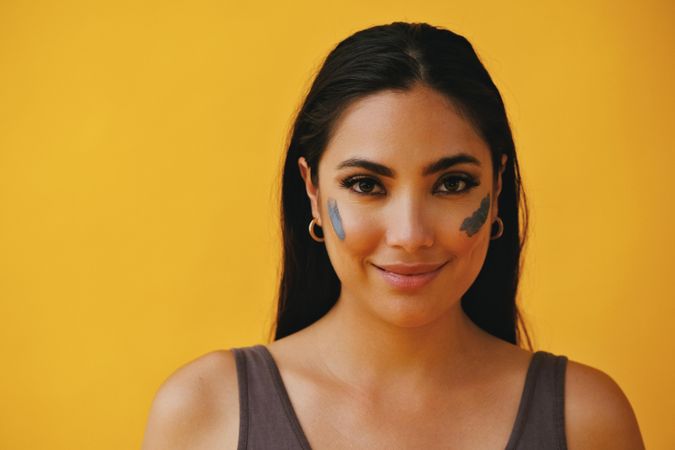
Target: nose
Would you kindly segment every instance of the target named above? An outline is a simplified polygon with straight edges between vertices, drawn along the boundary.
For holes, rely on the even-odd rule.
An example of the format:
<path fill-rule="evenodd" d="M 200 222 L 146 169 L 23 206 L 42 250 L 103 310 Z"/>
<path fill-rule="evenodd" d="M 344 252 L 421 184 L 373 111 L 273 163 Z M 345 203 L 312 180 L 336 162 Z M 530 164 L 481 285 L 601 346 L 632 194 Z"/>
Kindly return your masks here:
<path fill-rule="evenodd" d="M 434 242 L 434 235 L 430 215 L 425 213 L 424 205 L 411 195 L 400 197 L 400 201 L 392 203 L 390 213 L 387 217 L 386 232 L 386 242 L 388 246 L 401 248 L 409 253 L 413 253 L 422 248 L 431 247 Z"/>

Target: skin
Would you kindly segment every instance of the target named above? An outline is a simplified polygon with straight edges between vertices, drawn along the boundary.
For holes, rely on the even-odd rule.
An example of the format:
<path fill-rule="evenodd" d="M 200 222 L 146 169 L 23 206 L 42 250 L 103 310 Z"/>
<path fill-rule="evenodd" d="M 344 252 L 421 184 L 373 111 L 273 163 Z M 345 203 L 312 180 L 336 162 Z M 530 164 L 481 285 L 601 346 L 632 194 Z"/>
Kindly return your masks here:
<path fill-rule="evenodd" d="M 326 218 L 332 221 L 324 234 L 327 253 L 342 285 L 336 306 L 314 324 L 268 345 L 306 437 L 315 450 L 356 448 L 367 449 L 452 448 L 458 450 L 503 449 L 511 433 L 532 353 L 484 333 L 462 312 L 460 299 L 481 270 L 490 241 L 490 224 L 497 216 L 497 202 L 501 187 L 501 170 L 494 184 L 488 147 L 446 98 L 423 85 L 406 92 L 382 92 L 357 101 L 343 113 L 318 167 L 319 183 L 315 187 L 310 180 L 310 170 L 303 158 L 297 162 L 314 216 L 320 226 Z M 239 423 L 238 379 L 232 350 L 219 350 L 202 356 L 178 369 L 165 381 L 154 399 L 142 449 L 236 449 Z M 633 410 L 619 386 L 603 371 L 569 360 L 565 380 L 565 430 L 569 450 L 637 450 L 645 449 Z M 433 282 L 414 292 L 401 292 L 386 284 L 373 264 L 448 261 Z M 362 197 L 339 183 L 348 175 L 375 175 L 361 168 L 336 168 L 342 161 L 357 157 L 379 162 L 396 172 L 396 178 L 378 177 L 381 187 L 366 183 L 351 188 L 370 188 L 385 195 Z M 436 190 L 438 179 L 449 173 L 471 173 L 481 184 L 458 196 L 442 196 Z M 461 151 L 473 155 L 481 166 L 464 163 L 426 177 L 420 173 L 429 162 Z"/>
<path fill-rule="evenodd" d="M 474 396 L 475 392 L 465 386 L 469 379 L 489 381 L 491 371 L 510 358 L 512 369 L 525 373 L 530 354 L 487 334 L 474 325 L 461 310 L 460 298 L 474 281 L 483 264 L 490 241 L 490 228 L 483 225 L 492 222 L 498 214 L 497 200 L 501 189 L 501 170 L 494 184 L 490 148 L 444 96 L 420 85 L 406 93 L 387 92 L 375 94 L 352 104 L 339 119 L 318 168 L 319 181 L 316 187 L 311 181 L 311 171 L 303 157 L 297 162 L 314 216 L 321 225 L 327 217 L 335 226 L 326 233 L 324 245 L 343 288 L 335 307 L 315 324 L 269 347 L 282 362 L 299 353 L 318 355 L 316 361 L 300 363 L 306 372 L 324 373 L 323 377 L 366 400 L 366 409 L 382 418 L 389 415 L 393 404 L 420 418 L 427 416 L 430 404 Z M 447 263 L 432 283 L 414 292 L 397 290 L 386 284 L 373 264 L 416 263 Z M 462 152 L 474 157 L 480 164 L 461 163 L 430 175 L 422 175 L 423 169 L 433 162 Z M 342 162 L 356 158 L 366 159 L 389 167 L 397 176 L 387 177 L 359 167 L 337 168 Z M 520 393 L 517 380 L 504 397 L 512 407 L 495 439 L 507 439 Z M 473 177 L 480 184 L 466 191 L 462 181 L 438 184 L 449 175 Z M 304 419 L 308 428 L 331 422 L 315 414 Z M 352 176 L 368 177 L 371 181 L 344 187 L 340 182 Z M 469 425 L 455 414 L 446 413 L 445 422 Z M 323 430 L 314 432 L 312 438 L 341 439 Z M 315 410 L 321 401 L 310 396 L 304 410 Z M 445 432 L 454 434 L 454 442 L 461 442 L 461 426 Z M 291 389 L 307 383 L 288 380 Z M 340 227 L 336 227 L 335 213 L 339 204 Z M 345 400 L 323 398 L 338 406 Z M 363 196 L 364 191 L 381 195 Z"/>
<path fill-rule="evenodd" d="M 341 217 L 337 203 L 334 199 L 328 199 L 328 210 L 331 221 L 332 226 L 335 233 L 337 237 L 341 240 L 345 240 L 345 235 L 344 228 L 342 222 Z"/>
<path fill-rule="evenodd" d="M 416 343 L 419 338 L 433 342 L 460 342 L 459 334 L 472 328 L 459 313 L 458 305 L 462 295 L 474 281 L 483 264 L 489 244 L 489 228 L 483 224 L 494 221 L 498 213 L 497 201 L 501 186 L 501 172 L 494 185 L 489 148 L 446 98 L 431 89 L 420 87 L 408 93 L 379 93 L 352 104 L 337 122 L 334 135 L 321 158 L 318 187 L 310 181 L 310 170 L 302 157 L 298 162 L 306 187 L 313 214 L 320 226 L 328 218 L 334 227 L 326 234 L 324 243 L 333 266 L 342 283 L 342 291 L 331 327 L 354 330 L 374 338 L 395 355 L 396 365 L 405 364 L 420 367 L 419 358 L 437 360 L 438 353 L 447 356 L 447 348 L 428 345 L 421 355 Z M 385 284 L 373 264 L 416 263 L 447 263 L 433 283 L 416 292 L 400 292 Z M 423 168 L 441 158 L 454 155 L 460 152 L 467 153 L 479 161 L 480 165 L 462 163 L 428 176 L 421 175 Z M 358 167 L 336 169 L 340 163 L 353 158 L 362 158 L 385 165 L 395 172 L 396 177 L 386 177 Z M 447 175 L 475 177 L 479 185 L 459 193 L 448 193 L 454 189 L 461 192 L 465 185 L 455 177 L 454 184 L 439 187 L 438 183 Z M 369 177 L 369 181 L 346 188 L 339 184 L 349 176 Z M 387 373 L 390 362 L 379 370 Z M 367 196 L 355 191 L 381 194 Z M 354 334 L 354 342 L 365 341 Z M 379 348 L 377 358 L 384 358 Z"/>
<path fill-rule="evenodd" d="M 488 215 L 490 202 L 490 198 L 489 193 L 481 202 L 480 207 L 469 217 L 464 220 L 461 225 L 460 230 L 465 231 L 470 238 L 472 236 L 478 232 L 485 222 Z"/>

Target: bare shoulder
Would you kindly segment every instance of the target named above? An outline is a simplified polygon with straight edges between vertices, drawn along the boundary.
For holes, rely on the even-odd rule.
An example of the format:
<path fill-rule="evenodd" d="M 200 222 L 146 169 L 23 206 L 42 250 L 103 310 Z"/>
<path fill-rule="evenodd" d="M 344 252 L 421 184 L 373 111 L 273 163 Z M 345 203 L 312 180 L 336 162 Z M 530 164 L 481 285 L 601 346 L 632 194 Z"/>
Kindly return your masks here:
<path fill-rule="evenodd" d="M 626 450 L 636 450 L 645 449 L 635 413 L 628 399 L 616 381 L 603 371 L 581 363 L 568 360 L 565 380 L 565 426 L 569 450 L 599 449 Z"/>
<path fill-rule="evenodd" d="M 142 449 L 147 450 L 162 449 L 166 450 L 175 449 L 237 449 L 239 418 L 238 383 L 234 355 L 231 350 L 216 350 L 203 355 L 185 364 L 174 371 L 161 385 L 156 393 L 150 408 Z"/>

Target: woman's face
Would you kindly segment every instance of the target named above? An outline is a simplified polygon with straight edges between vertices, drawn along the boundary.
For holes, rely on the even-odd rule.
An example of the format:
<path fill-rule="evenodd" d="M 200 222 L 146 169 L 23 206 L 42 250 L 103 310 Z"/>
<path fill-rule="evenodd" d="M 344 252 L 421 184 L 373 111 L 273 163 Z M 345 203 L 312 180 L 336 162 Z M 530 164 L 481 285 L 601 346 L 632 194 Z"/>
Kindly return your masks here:
<path fill-rule="evenodd" d="M 342 286 L 340 300 L 396 325 L 407 327 L 424 325 L 437 319 L 458 302 L 476 278 L 483 264 L 490 241 L 491 224 L 497 216 L 497 197 L 501 189 L 501 169 L 495 186 L 489 148 L 467 121 L 459 115 L 446 97 L 427 86 L 418 85 L 406 92 L 383 91 L 356 101 L 348 107 L 338 120 L 318 167 L 319 184 L 315 187 L 310 180 L 310 171 L 303 157 L 298 162 L 317 223 L 322 228 L 328 255 Z"/>

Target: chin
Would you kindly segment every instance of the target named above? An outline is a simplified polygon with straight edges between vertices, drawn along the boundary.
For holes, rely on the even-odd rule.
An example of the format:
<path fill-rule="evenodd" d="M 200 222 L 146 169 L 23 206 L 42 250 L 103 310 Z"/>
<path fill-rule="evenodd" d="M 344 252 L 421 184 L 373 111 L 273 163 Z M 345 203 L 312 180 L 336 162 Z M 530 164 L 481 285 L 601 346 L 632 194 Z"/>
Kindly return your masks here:
<path fill-rule="evenodd" d="M 394 326 L 405 328 L 414 328 L 426 326 L 436 321 L 442 317 L 446 311 L 438 305 L 422 301 L 418 298 L 404 297 L 402 298 L 388 299 L 389 304 L 385 307 L 382 305 L 377 305 L 377 314 L 385 321 Z"/>

